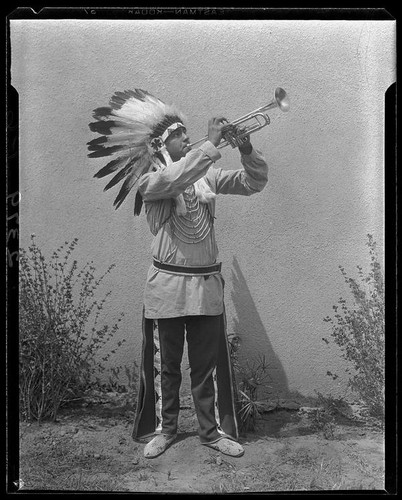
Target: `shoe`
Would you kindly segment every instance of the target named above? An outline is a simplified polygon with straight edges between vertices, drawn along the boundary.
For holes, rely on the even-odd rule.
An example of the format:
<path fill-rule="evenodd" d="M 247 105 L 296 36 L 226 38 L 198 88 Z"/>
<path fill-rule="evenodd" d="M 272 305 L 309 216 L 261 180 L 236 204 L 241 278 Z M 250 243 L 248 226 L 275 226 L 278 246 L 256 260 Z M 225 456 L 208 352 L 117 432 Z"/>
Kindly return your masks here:
<path fill-rule="evenodd" d="M 146 445 L 144 449 L 144 458 L 154 458 L 160 455 L 169 447 L 172 442 L 176 439 L 177 435 L 158 434 L 148 443 Z"/>
<path fill-rule="evenodd" d="M 212 443 L 203 443 L 207 446 L 224 454 L 235 457 L 241 457 L 244 453 L 244 448 L 240 444 L 235 441 L 231 440 L 227 438 L 222 438 L 217 441 Z"/>

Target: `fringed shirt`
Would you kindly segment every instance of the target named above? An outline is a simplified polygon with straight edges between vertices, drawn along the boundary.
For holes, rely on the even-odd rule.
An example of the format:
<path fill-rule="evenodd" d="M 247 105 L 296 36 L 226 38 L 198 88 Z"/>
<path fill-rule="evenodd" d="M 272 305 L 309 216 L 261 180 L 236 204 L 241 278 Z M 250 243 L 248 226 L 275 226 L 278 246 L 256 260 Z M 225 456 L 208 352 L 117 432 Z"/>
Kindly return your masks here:
<path fill-rule="evenodd" d="M 268 178 L 268 167 L 261 153 L 253 148 L 249 155 L 241 154 L 241 162 L 244 168 L 236 170 L 226 170 L 211 167 L 221 156 L 220 152 L 210 141 L 206 141 L 202 146 L 189 152 L 185 157 L 157 171 L 145 174 L 140 178 L 139 189 L 144 201 L 147 220 L 153 235 L 152 252 L 153 258 L 163 263 L 184 266 L 208 266 L 218 262 L 218 251 L 213 223 L 215 215 L 215 198 L 206 203 L 201 203 L 195 194 L 194 183 L 203 177 L 214 194 L 232 194 L 248 196 L 260 192 L 266 185 Z M 148 274 L 144 294 L 144 314 L 146 318 L 155 319 L 192 315 L 218 315 L 223 313 L 223 280 L 220 273 L 204 276 L 196 275 L 188 276 L 162 271 L 151 265 Z M 187 212 L 184 216 L 177 215 L 174 198 L 181 194 L 184 196 Z"/>

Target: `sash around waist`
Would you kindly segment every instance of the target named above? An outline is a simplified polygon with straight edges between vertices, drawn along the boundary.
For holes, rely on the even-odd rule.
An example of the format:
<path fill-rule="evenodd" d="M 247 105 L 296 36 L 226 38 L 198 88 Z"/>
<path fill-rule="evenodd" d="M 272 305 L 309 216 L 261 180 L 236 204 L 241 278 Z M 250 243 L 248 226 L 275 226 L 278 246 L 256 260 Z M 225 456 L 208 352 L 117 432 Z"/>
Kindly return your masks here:
<path fill-rule="evenodd" d="M 153 262 L 153 266 L 162 271 L 173 274 L 182 275 L 192 276 L 197 275 L 203 276 L 220 273 L 221 269 L 222 263 L 215 264 L 206 266 L 186 266 L 171 264 L 162 263 L 154 258 Z"/>

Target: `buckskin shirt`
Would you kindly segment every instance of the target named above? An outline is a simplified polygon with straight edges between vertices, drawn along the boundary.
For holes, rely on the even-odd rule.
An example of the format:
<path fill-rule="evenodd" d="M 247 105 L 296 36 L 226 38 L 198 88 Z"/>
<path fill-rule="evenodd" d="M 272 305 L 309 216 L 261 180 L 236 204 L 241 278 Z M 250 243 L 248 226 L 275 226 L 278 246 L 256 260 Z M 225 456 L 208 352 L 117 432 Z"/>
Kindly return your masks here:
<path fill-rule="evenodd" d="M 206 141 L 202 146 L 189 152 L 185 157 L 156 171 L 143 175 L 140 180 L 139 189 L 143 198 L 149 226 L 154 237 L 152 248 L 153 258 L 162 263 L 186 266 L 207 266 L 217 263 L 218 253 L 213 223 L 215 214 L 215 198 L 206 203 L 201 203 L 197 197 L 194 184 L 203 177 L 213 193 L 220 194 L 251 195 L 261 191 L 266 185 L 268 178 L 268 167 L 261 153 L 253 148 L 249 155 L 241 154 L 241 163 L 245 169 L 227 170 L 210 167 L 222 157 L 219 151 L 211 142 Z M 218 315 L 223 313 L 223 278 L 219 272 L 208 276 L 185 276 L 162 271 L 151 264 L 148 274 L 144 294 L 144 317 L 151 319 L 168 318 L 191 315 Z M 176 213 L 173 199 L 182 193 L 188 211 L 183 217 Z"/>

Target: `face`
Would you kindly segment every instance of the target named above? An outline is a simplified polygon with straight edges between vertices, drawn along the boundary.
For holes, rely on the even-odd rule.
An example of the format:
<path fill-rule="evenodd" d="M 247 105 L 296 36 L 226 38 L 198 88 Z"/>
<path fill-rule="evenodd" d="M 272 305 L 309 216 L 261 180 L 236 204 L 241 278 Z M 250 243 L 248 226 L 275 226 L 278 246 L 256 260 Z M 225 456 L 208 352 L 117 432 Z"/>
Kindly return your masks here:
<path fill-rule="evenodd" d="M 190 150 L 189 144 L 190 144 L 186 129 L 182 127 L 180 127 L 170 134 L 165 143 L 166 148 L 173 162 L 177 161 L 185 156 Z"/>

